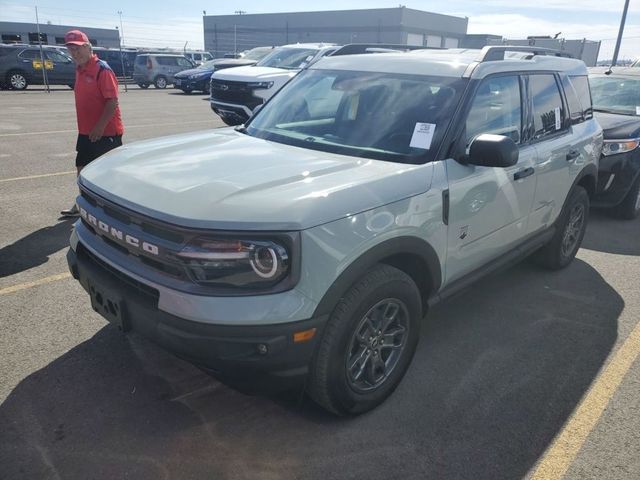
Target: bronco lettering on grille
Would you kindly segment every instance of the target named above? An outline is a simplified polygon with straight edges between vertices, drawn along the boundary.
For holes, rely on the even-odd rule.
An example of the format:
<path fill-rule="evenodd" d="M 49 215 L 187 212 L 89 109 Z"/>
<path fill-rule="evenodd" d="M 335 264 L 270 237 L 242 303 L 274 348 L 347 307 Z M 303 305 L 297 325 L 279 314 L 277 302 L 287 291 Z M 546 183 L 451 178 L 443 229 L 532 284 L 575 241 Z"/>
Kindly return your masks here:
<path fill-rule="evenodd" d="M 114 239 L 127 244 L 127 246 L 146 252 L 153 255 L 159 255 L 159 247 L 155 245 L 139 239 L 108 224 L 103 221 L 98 219 L 81 207 L 80 210 L 80 216 L 89 224 L 96 228 L 97 231 L 102 235 L 108 236 Z"/>

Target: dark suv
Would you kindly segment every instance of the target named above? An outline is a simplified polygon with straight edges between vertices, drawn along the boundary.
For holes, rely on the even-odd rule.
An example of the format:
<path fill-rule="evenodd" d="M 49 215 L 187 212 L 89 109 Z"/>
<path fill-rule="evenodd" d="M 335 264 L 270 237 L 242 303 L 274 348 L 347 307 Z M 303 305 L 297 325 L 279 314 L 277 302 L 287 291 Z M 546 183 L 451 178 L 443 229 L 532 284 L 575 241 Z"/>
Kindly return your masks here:
<path fill-rule="evenodd" d="M 44 66 L 39 46 L 21 45 L 1 45 L 0 50 L 0 83 L 3 87 L 18 90 L 25 90 L 29 84 L 44 85 L 43 66 L 49 84 L 58 84 L 67 85 L 73 88 L 75 81 L 75 66 L 73 60 L 57 48 L 49 47 L 43 47 Z"/>

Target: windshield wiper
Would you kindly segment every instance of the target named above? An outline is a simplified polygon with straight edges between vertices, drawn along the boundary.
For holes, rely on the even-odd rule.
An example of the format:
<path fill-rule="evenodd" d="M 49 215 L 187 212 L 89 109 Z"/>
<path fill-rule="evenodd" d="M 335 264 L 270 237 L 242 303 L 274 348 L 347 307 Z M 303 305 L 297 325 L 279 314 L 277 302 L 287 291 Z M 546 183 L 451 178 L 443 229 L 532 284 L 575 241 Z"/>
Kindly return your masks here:
<path fill-rule="evenodd" d="M 239 126 L 234 127 L 234 130 L 241 133 L 247 134 L 246 128 L 243 123 L 242 125 L 237 125 Z"/>

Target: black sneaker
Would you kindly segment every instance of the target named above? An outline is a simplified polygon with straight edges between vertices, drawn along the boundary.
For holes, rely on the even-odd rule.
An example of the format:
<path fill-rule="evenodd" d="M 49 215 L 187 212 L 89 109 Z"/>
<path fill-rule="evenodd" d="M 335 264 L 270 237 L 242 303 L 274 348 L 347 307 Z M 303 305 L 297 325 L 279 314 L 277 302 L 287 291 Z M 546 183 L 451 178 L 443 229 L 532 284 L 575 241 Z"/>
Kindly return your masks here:
<path fill-rule="evenodd" d="M 71 208 L 63 210 L 60 213 L 61 216 L 66 217 L 78 217 L 79 215 L 79 211 L 77 205 L 74 204 Z"/>

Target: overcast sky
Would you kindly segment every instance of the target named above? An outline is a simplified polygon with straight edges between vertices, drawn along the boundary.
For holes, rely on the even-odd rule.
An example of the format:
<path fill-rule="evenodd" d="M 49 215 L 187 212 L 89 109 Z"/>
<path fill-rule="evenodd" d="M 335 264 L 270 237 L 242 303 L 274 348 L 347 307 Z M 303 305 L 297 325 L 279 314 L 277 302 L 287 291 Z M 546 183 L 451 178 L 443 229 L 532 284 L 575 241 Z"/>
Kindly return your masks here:
<path fill-rule="evenodd" d="M 244 1 L 214 2 L 187 0 L 164 2 L 144 0 L 105 0 L 93 2 L 74 0 L 38 0 L 34 3 L 11 0 L 0 0 L 0 21 L 35 22 L 35 8 L 37 4 L 40 22 L 91 27 L 113 28 L 119 25 L 120 17 L 117 12 L 121 11 L 125 45 L 182 48 L 187 41 L 189 48 L 203 48 L 203 32 L 202 21 L 203 9 L 210 15 L 228 15 L 240 10 L 250 13 L 263 13 L 398 7 L 398 3 L 374 0 L 324 0 L 319 7 L 310 3 L 303 5 L 298 1 Z M 517 0 L 484 0 L 465 1 L 450 0 L 446 2 L 413 1 L 402 4 L 409 8 L 439 13 L 469 17 L 468 33 L 496 34 L 515 39 L 525 38 L 530 35 L 554 35 L 559 32 L 566 39 L 602 40 L 600 59 L 611 58 L 614 48 L 625 0 L 535 0 L 535 7 L 518 6 Z M 640 58 L 640 1 L 631 1 L 619 58 Z"/>

